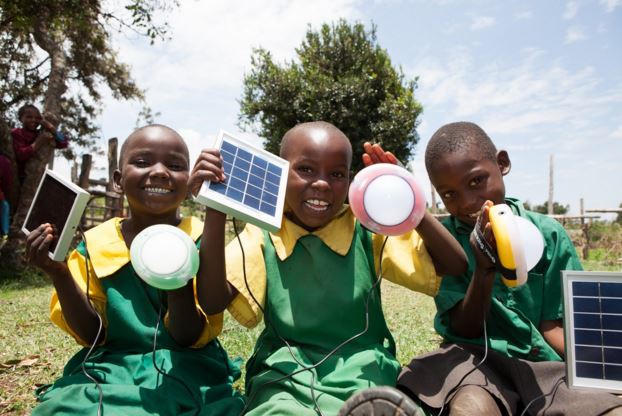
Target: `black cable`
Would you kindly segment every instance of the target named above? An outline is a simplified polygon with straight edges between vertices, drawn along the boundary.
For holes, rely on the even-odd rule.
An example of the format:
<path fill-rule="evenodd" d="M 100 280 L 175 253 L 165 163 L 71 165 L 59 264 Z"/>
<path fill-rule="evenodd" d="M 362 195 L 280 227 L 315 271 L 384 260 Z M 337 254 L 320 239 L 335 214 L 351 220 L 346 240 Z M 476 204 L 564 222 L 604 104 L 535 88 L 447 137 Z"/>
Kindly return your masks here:
<path fill-rule="evenodd" d="M 537 396 L 528 403 L 523 410 L 519 416 L 523 416 L 527 414 L 528 409 L 533 403 L 542 398 L 545 398 L 554 394 L 564 380 L 564 376 L 562 376 L 555 384 L 549 393 L 543 394 Z"/>
<path fill-rule="evenodd" d="M 86 369 L 86 362 L 93 351 L 101 335 L 103 327 L 103 322 L 102 318 L 94 306 L 90 297 L 89 289 L 90 285 L 90 269 L 89 271 L 90 256 L 88 250 L 86 237 L 81 226 L 79 226 L 78 230 L 84 243 L 85 249 L 86 288 L 86 295 L 87 301 L 98 319 L 99 325 L 95 338 L 81 363 L 81 368 L 84 375 L 96 385 L 99 395 L 97 412 L 97 416 L 101 416 L 103 405 L 103 390 L 100 384 L 95 377 L 91 376 Z"/>
<path fill-rule="evenodd" d="M 454 392 L 458 390 L 462 387 L 461 385 L 464 380 L 484 363 L 487 357 L 488 353 L 488 341 L 486 325 L 486 321 L 484 318 L 483 325 L 484 337 L 485 345 L 484 343 L 485 348 L 484 355 L 480 362 L 478 363 L 470 370 L 465 374 L 463 376 L 453 388 L 448 391 L 443 400 L 442 405 L 438 414 L 436 415 L 441 416 L 447 402 L 448 397 Z"/>
<path fill-rule="evenodd" d="M 152 361 L 153 365 L 157 372 L 164 377 L 168 377 L 174 380 L 183 386 L 192 399 L 196 406 L 195 414 L 200 414 L 201 405 L 200 401 L 197 400 L 189 387 L 184 381 L 177 377 L 171 374 L 164 372 L 157 364 L 156 359 L 157 339 L 159 327 L 161 321 L 163 301 L 162 298 L 162 294 L 160 290 L 158 292 L 159 306 L 157 310 L 157 319 L 154 332 L 153 338 Z M 145 287 L 143 286 L 146 295 L 151 304 L 151 300 L 147 292 Z M 136 276 L 141 282 L 142 284 L 142 279 Z"/>
<path fill-rule="evenodd" d="M 245 263 L 245 253 L 240 238 L 235 218 L 233 218 L 234 231 L 240 247 L 242 255 L 242 263 L 245 286 L 251 297 L 262 313 L 266 322 L 266 325 L 270 325 L 277 336 L 286 346 L 292 357 L 302 368 L 284 376 L 265 382 L 256 387 L 255 391 L 248 399 L 242 413 L 243 414 L 247 409 L 258 390 L 268 385 L 273 384 L 292 377 L 305 371 L 309 371 L 312 377 L 311 382 L 311 395 L 317 412 L 323 416 L 323 414 L 316 400 L 313 387 L 315 376 L 312 370 L 320 366 L 344 346 L 365 334 L 369 328 L 369 302 L 371 297 L 375 290 L 382 280 L 381 266 L 384 249 L 389 236 L 385 237 L 381 247 L 379 259 L 379 272 L 374 282 L 368 292 L 365 302 L 365 326 L 363 330 L 347 339 L 330 351 L 319 361 L 311 366 L 306 366 L 299 361 L 295 356 L 289 343 L 282 337 L 271 323 L 263 308 L 253 294 L 248 284 Z"/>

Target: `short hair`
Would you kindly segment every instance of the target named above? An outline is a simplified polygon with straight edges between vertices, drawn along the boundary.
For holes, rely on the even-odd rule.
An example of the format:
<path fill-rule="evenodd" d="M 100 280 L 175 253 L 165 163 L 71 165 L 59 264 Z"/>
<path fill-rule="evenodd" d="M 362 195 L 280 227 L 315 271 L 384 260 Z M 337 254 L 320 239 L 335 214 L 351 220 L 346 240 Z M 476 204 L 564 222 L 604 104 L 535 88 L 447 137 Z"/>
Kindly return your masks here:
<path fill-rule="evenodd" d="M 350 141 L 343 131 L 331 123 L 324 121 L 312 121 L 300 123 L 296 125 L 290 129 L 284 134 L 280 144 L 280 151 L 279 153 L 282 157 L 284 148 L 287 143 L 287 139 L 289 135 L 299 130 L 304 130 L 316 128 L 323 129 L 330 133 L 334 133 L 339 135 L 346 139 L 347 142 L 350 143 Z"/>
<path fill-rule="evenodd" d="M 167 130 L 177 136 L 181 138 L 184 143 L 183 137 L 175 130 L 168 126 L 161 124 L 151 124 L 149 125 L 143 126 L 136 129 L 126 138 L 121 147 L 118 160 L 119 169 L 121 169 L 124 162 L 124 155 L 126 150 L 126 146 L 130 139 L 137 134 L 142 131 L 149 128 L 161 128 Z M 186 144 L 187 155 L 189 159 L 188 149 Z"/>
<path fill-rule="evenodd" d="M 429 170 L 433 162 L 448 153 L 454 153 L 460 151 L 464 152 L 473 151 L 473 153 L 483 159 L 487 159 L 496 162 L 497 150 L 493 142 L 483 129 L 476 124 L 471 122 L 453 122 L 445 125 L 438 129 L 432 136 L 426 148 L 425 155 L 425 160 L 426 168 Z"/>
<path fill-rule="evenodd" d="M 18 109 L 18 120 L 22 121 L 21 120 L 21 119 L 24 114 L 28 109 L 32 109 L 38 112 L 39 112 L 39 109 L 34 105 L 30 103 L 26 103 L 28 104 L 25 104 Z"/>

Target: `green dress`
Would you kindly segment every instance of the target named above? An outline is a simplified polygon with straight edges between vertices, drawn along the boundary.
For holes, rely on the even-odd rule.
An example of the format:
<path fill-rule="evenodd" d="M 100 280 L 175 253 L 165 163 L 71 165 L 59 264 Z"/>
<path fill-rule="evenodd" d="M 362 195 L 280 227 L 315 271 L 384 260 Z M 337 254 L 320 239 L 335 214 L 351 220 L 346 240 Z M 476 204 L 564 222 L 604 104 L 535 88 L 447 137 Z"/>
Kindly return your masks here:
<path fill-rule="evenodd" d="M 197 349 L 178 346 L 161 323 L 158 327 L 155 358 L 158 368 L 167 375 L 160 374 L 153 364 L 153 342 L 160 304 L 158 290 L 145 284 L 135 274 L 130 262 L 112 276 L 100 280 L 107 296 L 106 313 L 108 324 L 105 344 L 95 348 L 86 363 L 86 370 L 98 380 L 103 391 L 103 415 L 239 415 L 244 404 L 242 397 L 232 390 L 232 382 L 240 376 L 239 368 L 231 361 L 216 339 Z M 81 364 L 89 348 L 84 348 L 71 358 L 64 369 L 63 376 L 39 397 L 41 404 L 33 410 L 33 415 L 97 415 L 99 392 L 96 386 L 82 371 Z M 77 248 L 84 255 L 84 244 Z M 162 317 L 166 310 L 163 306 Z"/>
<path fill-rule="evenodd" d="M 259 338 L 253 355 L 247 364 L 246 391 L 250 415 L 316 415 L 314 399 L 326 415 L 335 415 L 345 400 L 358 390 L 377 385 L 394 385 L 400 366 L 395 357 L 395 344 L 385 322 L 382 310 L 379 286 L 371 289 L 375 280 L 371 236 L 357 223 L 350 248 L 345 257 L 335 253 L 316 235 L 307 235 L 298 240 L 292 254 L 283 262 L 278 259 L 268 233 L 264 233 L 264 255 L 267 275 L 266 326 Z M 329 351 L 358 333 L 362 334 L 328 357 Z M 369 326 L 366 331 L 366 300 L 369 294 Z M 303 368 L 318 364 L 317 368 L 308 371 Z M 285 339 L 292 346 L 290 351 L 281 338 Z"/>

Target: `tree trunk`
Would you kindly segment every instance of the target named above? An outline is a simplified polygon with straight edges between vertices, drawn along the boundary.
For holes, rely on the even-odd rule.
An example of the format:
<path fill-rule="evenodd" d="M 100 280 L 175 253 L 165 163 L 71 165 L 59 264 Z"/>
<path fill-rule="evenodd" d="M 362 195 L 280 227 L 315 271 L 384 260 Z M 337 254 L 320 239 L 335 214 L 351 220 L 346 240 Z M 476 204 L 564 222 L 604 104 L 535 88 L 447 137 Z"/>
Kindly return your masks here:
<path fill-rule="evenodd" d="M 47 164 L 53 154 L 55 146 L 52 140 L 40 148 L 27 163 L 25 171 L 26 176 L 20 190 L 20 197 L 10 227 L 9 237 L 0 254 L 0 262 L 3 268 L 21 269 L 25 266 L 22 254 L 24 250 L 24 236 L 21 232 L 21 227 L 24 222 L 40 180 Z M 58 117 L 60 113 L 61 98 L 67 88 L 66 82 L 67 72 L 67 58 L 63 48 L 64 35 L 60 32 L 49 28 L 46 10 L 43 8 L 37 18 L 33 34 L 37 45 L 47 52 L 50 58 L 50 73 L 42 111 L 51 113 Z"/>

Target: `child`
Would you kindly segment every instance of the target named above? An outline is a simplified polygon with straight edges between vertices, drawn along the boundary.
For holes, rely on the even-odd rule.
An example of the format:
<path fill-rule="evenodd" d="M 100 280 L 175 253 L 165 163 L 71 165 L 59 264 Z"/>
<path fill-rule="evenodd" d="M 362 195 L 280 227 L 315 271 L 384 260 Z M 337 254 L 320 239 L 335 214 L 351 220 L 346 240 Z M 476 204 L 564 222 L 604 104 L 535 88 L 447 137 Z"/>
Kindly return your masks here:
<path fill-rule="evenodd" d="M 202 224 L 195 218 L 181 218 L 178 209 L 187 196 L 188 187 L 202 181 L 194 175 L 189 177 L 188 149 L 180 135 L 170 128 L 160 125 L 151 125 L 137 130 L 128 137 L 121 148 L 119 168 L 114 174 L 115 188 L 126 195 L 129 207 L 129 217 L 112 219 L 86 232 L 86 239 L 70 255 L 66 263 L 52 261 L 47 257 L 48 246 L 54 238 L 50 224 L 43 224 L 27 237 L 27 258 L 50 276 L 55 288 L 51 303 L 51 320 L 85 346 L 97 344 L 91 353 L 85 347 L 69 361 L 62 376 L 40 398 L 42 402 L 34 411 L 34 415 L 61 414 L 94 414 L 101 406 L 98 389 L 102 395 L 105 414 L 218 415 L 239 415 L 243 406 L 243 399 L 232 390 L 231 384 L 240 374 L 216 339 L 222 328 L 222 314 L 205 315 L 196 303 L 193 282 L 180 289 L 163 292 L 147 285 L 136 275 L 130 263 L 129 248 L 135 236 L 145 228 L 155 224 L 169 224 L 179 228 L 196 240 L 202 237 Z M 98 313 L 103 321 L 104 328 L 100 335 Z M 160 325 L 160 311 L 165 314 Z"/>
<path fill-rule="evenodd" d="M 22 128 L 14 128 L 11 132 L 13 144 L 18 170 L 18 178 L 21 184 L 25 178 L 25 168 L 28 161 L 45 143 L 53 141 L 57 149 L 67 148 L 69 142 L 61 133 L 56 130 L 56 123 L 53 123 L 54 119 L 43 119 L 37 107 L 31 104 L 26 104 L 18 109 L 18 119 L 22 124 Z M 44 129 L 39 129 L 40 125 Z"/>
<path fill-rule="evenodd" d="M 9 200 L 12 187 L 13 175 L 10 159 L 4 154 L 0 153 L 0 243 L 1 245 L 9 233 L 10 219 L 10 207 Z"/>
<path fill-rule="evenodd" d="M 266 325 L 247 364 L 246 387 L 249 415 L 281 415 L 336 414 L 345 400 L 357 390 L 374 385 L 394 385 L 400 367 L 395 357 L 395 344 L 385 322 L 381 305 L 377 276 L 381 268 L 383 278 L 424 293 L 434 295 L 440 283 L 437 273 L 461 273 L 466 267 L 466 258 L 455 240 L 427 213 L 415 232 L 389 238 L 383 247 L 385 237 L 371 234 L 356 221 L 345 201 L 349 187 L 352 152 L 350 141 L 337 127 L 324 121 L 298 124 L 286 133 L 282 140 L 280 154 L 290 162 L 286 194 L 286 209 L 280 230 L 272 234 L 248 224 L 238 241 L 231 241 L 224 252 L 224 214 L 209 210 L 205 225 L 204 253 L 211 252 L 210 263 L 202 262 L 197 284 L 200 303 L 208 313 L 217 313 L 227 307 L 238 321 L 249 328 L 257 325 L 265 311 Z M 218 150 L 206 150 L 194 170 L 208 180 L 217 181 L 225 180 Z"/>
<path fill-rule="evenodd" d="M 398 387 L 433 409 L 435 415 L 443 408 L 448 409 L 450 415 L 501 414 L 532 414 L 597 415 L 622 405 L 622 399 L 610 394 L 569 390 L 565 382 L 564 350 L 561 277 L 560 270 L 582 270 L 572 243 L 561 225 L 549 217 L 524 210 L 519 200 L 506 198 L 503 177 L 510 172 L 510 160 L 507 151 L 497 149 L 483 130 L 473 123 L 459 122 L 442 126 L 432 137 L 426 149 L 425 162 L 430 179 L 451 215 L 443 224 L 458 240 L 470 258 L 468 271 L 458 276 L 444 277 L 435 300 L 437 308 L 435 328 L 446 342 L 441 349 L 414 359 L 403 371 L 398 380 Z M 487 213 L 493 204 L 509 204 L 515 214 L 527 219 L 537 226 L 546 241 L 541 261 L 529 273 L 528 281 L 520 287 L 509 288 L 503 284 L 492 263 L 478 247 L 472 234 L 478 217 L 486 239 L 494 248 Z M 484 351 L 485 341 L 488 345 L 487 357 Z"/>

